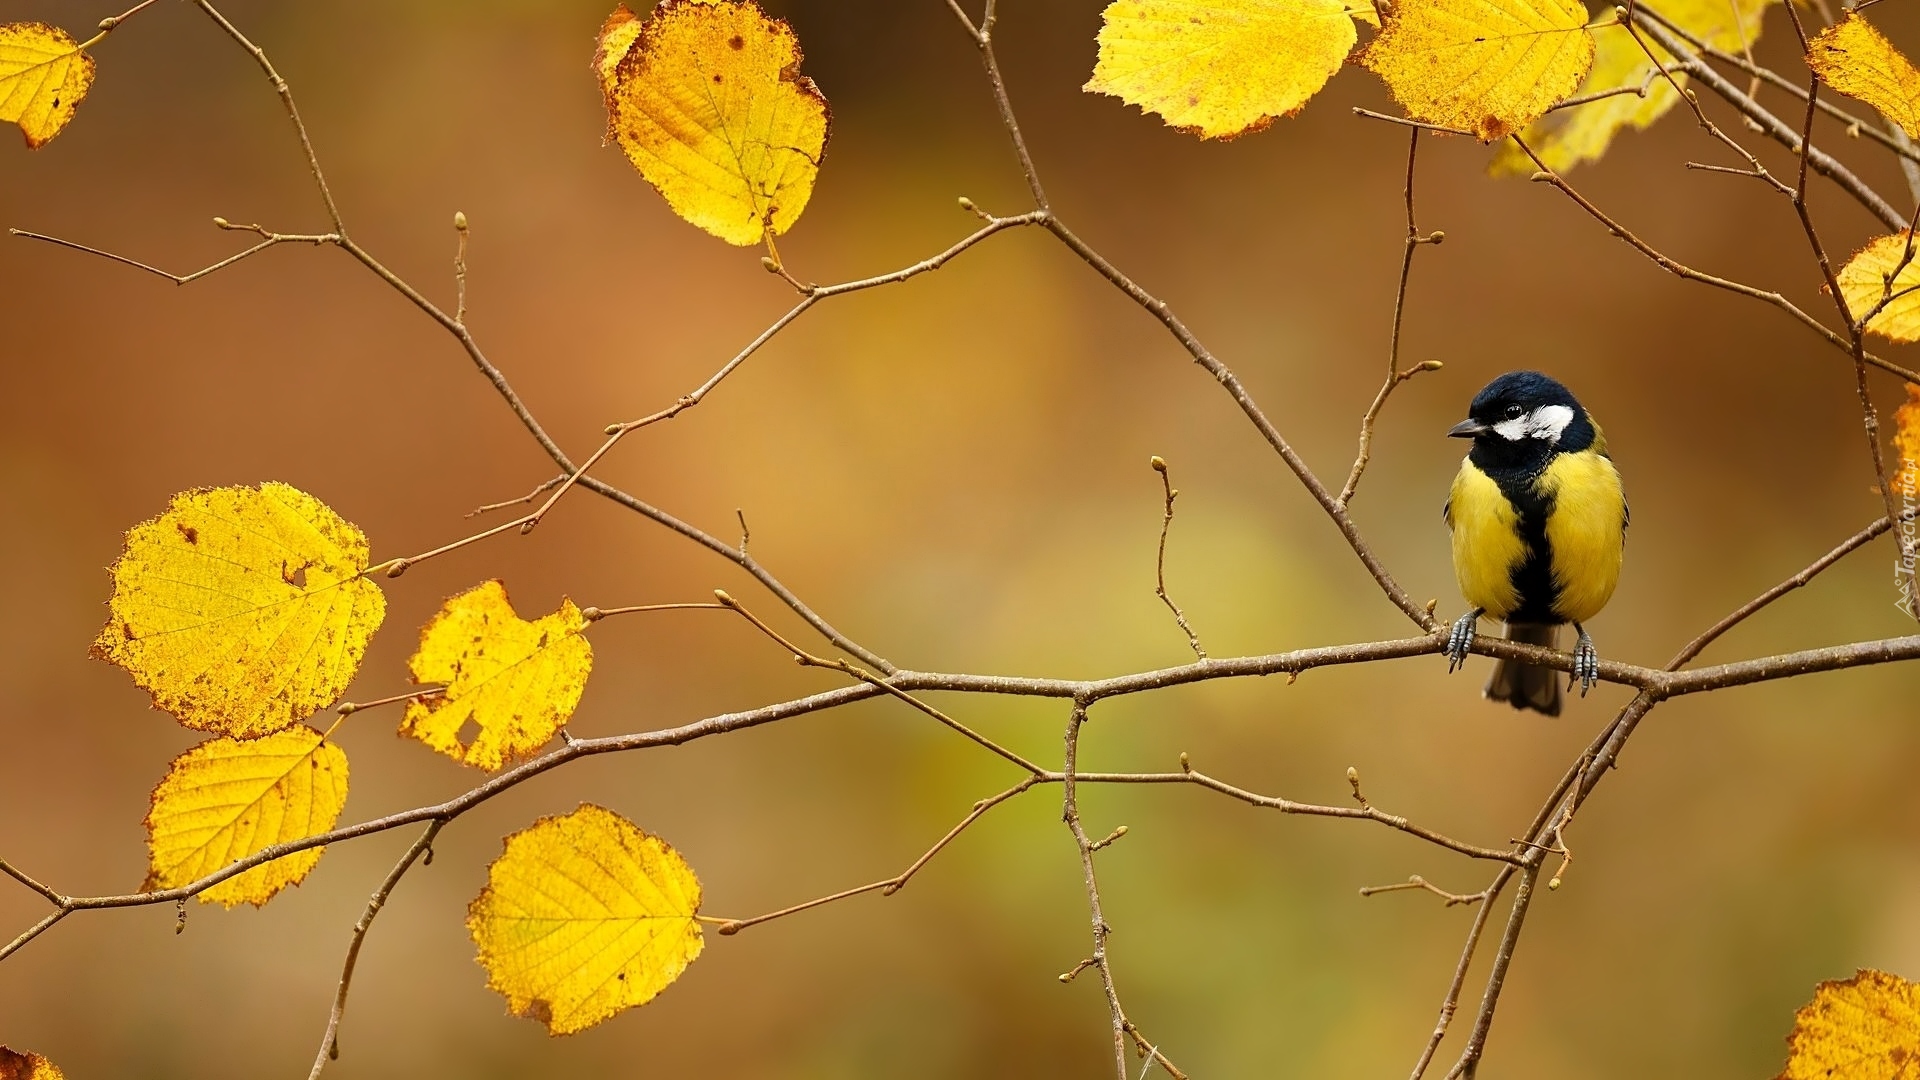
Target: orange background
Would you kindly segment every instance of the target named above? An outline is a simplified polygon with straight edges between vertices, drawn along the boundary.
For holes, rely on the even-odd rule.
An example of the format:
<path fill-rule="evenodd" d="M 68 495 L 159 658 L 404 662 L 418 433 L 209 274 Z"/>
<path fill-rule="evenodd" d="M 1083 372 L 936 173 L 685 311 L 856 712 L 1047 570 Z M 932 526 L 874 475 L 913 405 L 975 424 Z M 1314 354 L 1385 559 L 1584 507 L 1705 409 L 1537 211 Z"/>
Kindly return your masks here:
<path fill-rule="evenodd" d="M 1260 653 L 1407 633 L 1332 527 L 1220 391 L 1157 325 L 1041 232 L 1013 232 L 910 284 L 828 302 L 778 338 L 693 412 L 624 443 L 597 474 L 724 537 L 744 507 L 757 556 L 842 630 L 906 667 L 1089 677 L 1180 663 L 1190 654 L 1152 590 L 1161 496 L 1147 457 L 1163 454 L 1181 491 L 1167 578 L 1212 654 Z M 684 747 L 584 761 L 525 785 L 453 824 L 369 935 L 331 1077 L 1103 1076 L 1106 1011 L 1095 980 L 1055 981 L 1089 950 L 1079 867 L 1052 788 L 1000 808 L 892 899 L 868 895 L 721 939 L 656 1003 L 557 1041 L 488 992 L 461 920 L 505 832 L 592 799 L 676 844 L 703 877 L 708 912 L 742 917 L 895 873 L 1013 771 L 897 703 L 875 702 Z M 123 531 L 190 487 L 283 479 L 324 498 L 392 558 L 463 536 L 473 506 L 521 494 L 553 470 L 450 338 L 340 251 L 279 249 L 186 288 L 65 250 L 0 242 L 0 493 L 0 856 L 76 895 L 138 887 L 147 792 L 194 736 L 153 711 L 123 673 L 87 658 Z M 1421 143 L 1419 225 L 1448 234 L 1415 263 L 1403 359 L 1444 359 L 1390 402 L 1354 513 L 1399 581 L 1457 611 L 1439 506 L 1462 447 L 1440 437 L 1489 376 L 1526 365 L 1561 375 L 1605 423 L 1635 507 L 1626 577 L 1594 631 L 1603 656 L 1657 666 L 1700 629 L 1877 517 L 1847 361 L 1774 309 L 1667 277 L 1545 185 L 1486 179 L 1484 148 L 1437 137 Z M 1515 964 L 1483 1077 L 1770 1076 L 1812 984 L 1869 965 L 1920 978 L 1917 674 L 1909 665 L 1813 677 L 1673 702 L 1656 711 L 1569 834 L 1578 856 L 1562 891 L 1540 896 Z M 485 348 L 571 453 L 698 384 L 794 300 L 757 260 L 680 223 L 601 136 L 602 116 L 587 62 L 604 7 L 582 2 L 235 3 L 228 10 L 290 79 L 353 234 L 434 298 L 450 303 L 454 209 L 472 219 L 471 324 Z M 1301 117 L 1231 144 L 1201 144 L 1114 100 L 1084 94 L 1101 4 L 1007 0 L 998 31 L 1012 97 L 1062 217 L 1188 320 L 1334 487 L 1381 374 L 1400 248 L 1404 130 L 1352 117 L 1347 106 L 1392 107 L 1370 75 L 1345 69 Z M 1191 789 L 1087 790 L 1089 830 L 1131 829 L 1100 858 L 1118 981 L 1133 1018 L 1194 1076 L 1403 1076 L 1426 1038 L 1470 915 L 1424 894 L 1356 895 L 1413 873 L 1471 892 L 1492 873 L 1382 828 L 1274 815 Z M 73 1078 L 298 1076 L 320 1036 L 350 927 L 412 830 L 336 846 L 306 883 L 259 911 L 193 907 L 180 937 L 172 907 L 76 915 L 0 967 L 0 1041 L 49 1053 Z M 1476 843 L 1503 844 L 1627 693 L 1607 685 L 1554 721 L 1483 704 L 1484 660 L 1454 679 L 1435 657 L 1157 693 L 1098 707 L 1081 767 L 1164 771 L 1186 750 L 1197 767 L 1257 791 L 1337 804 L 1356 765 L 1375 803 Z M 98 47 L 101 77 L 70 130 L 40 153 L 0 149 L 0 219 L 184 271 L 240 249 L 211 216 L 302 232 L 326 225 L 279 104 L 248 58 L 188 5 L 158 4 Z M 970 46 L 937 1 L 784 2 L 836 120 L 815 200 L 781 249 L 801 277 L 830 282 L 909 265 L 969 230 L 955 196 L 1010 214 L 1026 197 Z M 603 500 L 574 495 L 532 536 L 494 539 L 386 582 L 390 613 L 350 697 L 400 693 L 415 631 L 448 594 L 498 575 L 524 612 L 698 599 L 723 586 L 796 635 L 805 629 L 730 564 Z M 1730 157 L 1678 113 L 1573 180 L 1673 257 L 1783 292 L 1831 320 L 1791 206 L 1753 181 L 1681 169 Z M 730 618 L 698 611 L 619 619 L 594 631 L 598 666 L 572 730 L 592 736 L 669 726 L 830 686 Z M 1704 662 L 1904 633 L 1884 539 L 1712 648 Z M 347 721 L 352 821 L 449 797 L 479 777 L 393 734 L 386 710 Z M 1057 763 L 1064 711 L 1057 702 L 944 698 L 939 703 L 1026 754 Z M 1837 256 L 1882 230 L 1818 180 L 1814 207 Z M 1911 202 L 1886 157 L 1824 123 L 1820 133 L 1903 208 Z M 83 27 L 111 11 L 41 0 L 2 13 Z M 0 937 L 42 916 L 44 902 L 0 881 Z M 1894 3 L 1874 12 L 1898 43 L 1920 48 L 1920 18 Z M 1778 9 L 1762 56 L 1798 72 Z M 1713 112 L 1783 173 L 1790 158 Z"/>

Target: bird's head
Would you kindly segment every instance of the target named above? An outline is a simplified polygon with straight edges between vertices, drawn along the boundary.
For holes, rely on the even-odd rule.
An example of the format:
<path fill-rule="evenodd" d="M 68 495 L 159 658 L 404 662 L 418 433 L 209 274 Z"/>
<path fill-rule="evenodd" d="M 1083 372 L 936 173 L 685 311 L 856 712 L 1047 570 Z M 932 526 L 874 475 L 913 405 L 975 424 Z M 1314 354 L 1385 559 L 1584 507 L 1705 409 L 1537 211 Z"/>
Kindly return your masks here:
<path fill-rule="evenodd" d="M 1583 407 L 1561 383 L 1537 371 L 1515 371 L 1498 376 L 1477 394 L 1470 405 L 1467 418 L 1448 431 L 1450 437 L 1474 439 L 1473 458 L 1481 467 L 1510 468 L 1542 465 L 1556 453 L 1584 450 L 1594 444 L 1595 430 Z"/>

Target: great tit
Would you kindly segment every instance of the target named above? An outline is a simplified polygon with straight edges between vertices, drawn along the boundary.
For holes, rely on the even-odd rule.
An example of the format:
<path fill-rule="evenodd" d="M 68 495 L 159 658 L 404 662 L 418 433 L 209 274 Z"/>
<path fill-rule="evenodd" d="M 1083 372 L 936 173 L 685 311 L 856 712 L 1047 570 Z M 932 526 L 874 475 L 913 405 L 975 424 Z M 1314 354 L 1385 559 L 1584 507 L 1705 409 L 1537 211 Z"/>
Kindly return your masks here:
<path fill-rule="evenodd" d="M 1565 386 L 1538 371 L 1513 371 L 1497 377 L 1473 398 L 1467 417 L 1446 434 L 1474 440 L 1453 483 L 1443 516 L 1451 532 L 1453 565 L 1460 590 L 1474 609 L 1453 623 L 1445 648 L 1452 671 L 1463 663 L 1482 613 L 1507 623 L 1507 639 L 1553 648 L 1558 626 L 1571 621 L 1578 634 L 1572 677 L 1585 693 L 1598 680 L 1597 653 L 1583 624 L 1600 612 L 1614 592 L 1622 564 L 1629 513 L 1618 471 L 1609 457 L 1601 430 Z M 1555 670 L 1502 660 L 1483 689 L 1485 698 L 1555 716 L 1561 711 L 1562 693 Z"/>

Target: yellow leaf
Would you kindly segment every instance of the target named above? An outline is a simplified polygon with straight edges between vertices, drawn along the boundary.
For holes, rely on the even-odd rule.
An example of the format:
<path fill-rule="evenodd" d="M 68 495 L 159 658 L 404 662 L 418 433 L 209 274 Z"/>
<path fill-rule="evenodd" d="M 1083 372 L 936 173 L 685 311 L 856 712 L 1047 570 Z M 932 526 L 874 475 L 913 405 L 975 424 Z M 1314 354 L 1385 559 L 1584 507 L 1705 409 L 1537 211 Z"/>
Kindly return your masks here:
<path fill-rule="evenodd" d="M 1891 468 L 1893 472 L 1892 485 L 1898 493 L 1910 498 L 1920 496 L 1920 385 L 1909 383 L 1905 385 L 1908 400 L 1896 410 L 1894 417 L 1894 453 Z"/>
<path fill-rule="evenodd" d="M 348 791 L 348 762 L 343 752 L 305 724 L 249 742 L 220 738 L 200 744 L 177 757 L 153 794 L 146 821 L 151 869 L 143 890 L 182 886 L 271 845 L 327 832 L 336 824 Z M 319 861 L 323 848 L 310 848 L 250 869 L 198 894 L 202 903 L 263 905 L 283 888 L 298 884 Z"/>
<path fill-rule="evenodd" d="M 1920 72 L 1876 29 L 1857 13 L 1849 13 L 1839 22 L 1817 34 L 1808 46 L 1807 63 L 1826 83 L 1838 91 L 1864 101 L 1898 125 L 1911 137 L 1920 137 Z"/>
<path fill-rule="evenodd" d="M 1893 975 L 1864 968 L 1852 980 L 1820 983 L 1811 1002 L 1799 1010 L 1789 1040 L 1789 1062 L 1777 1080 L 1911 1080 L 1920 1073 L 1920 986 Z"/>
<path fill-rule="evenodd" d="M 114 567 L 109 621 L 92 646 L 93 655 L 124 667 L 160 707 L 189 727 L 239 738 L 254 738 L 283 729 L 334 701 L 350 682 L 385 611 L 380 588 L 360 573 L 368 566 L 365 535 L 317 499 L 286 484 L 269 482 L 257 489 L 245 487 L 194 490 L 177 495 L 163 515 L 129 530 L 125 551 Z"/>
<path fill-rule="evenodd" d="M 786 232 L 798 218 L 810 197 L 828 136 L 829 106 L 813 82 L 798 72 L 803 54 L 789 24 L 766 15 L 753 0 L 662 0 L 641 26 L 617 10 L 603 29 L 595 63 L 606 91 L 610 133 L 637 169 L 683 219 L 731 243 L 748 246 L 762 241 L 769 225 L 774 235 Z"/>
<path fill-rule="evenodd" d="M 544 1022 L 552 1035 L 570 1034 L 588 1028 L 624 1009 L 644 1004 L 673 982 L 702 951 L 703 939 L 699 922 L 700 886 L 690 867 L 673 848 L 611 811 L 587 803 L 568 815 L 546 818 L 507 838 L 503 854 L 490 866 L 487 886 L 469 907 L 467 924 L 492 988 L 507 998 L 511 1013 Z"/>
<path fill-rule="evenodd" d="M 46 1058 L 38 1053 L 21 1053 L 0 1044 L 0 1080 L 64 1080 L 63 1073 Z"/>
<path fill-rule="evenodd" d="M 1586 29 L 1587 11 L 1578 0 L 1401 0 L 1385 20 L 1385 28 L 1364 53 L 1360 62 L 1383 78 L 1393 94 L 1413 118 L 1446 127 L 1470 131 L 1487 143 L 1524 127 L 1574 92 L 1592 65 L 1595 47 L 1592 34 Z"/>
<path fill-rule="evenodd" d="M 1836 276 L 1842 294 L 1855 321 L 1879 307 L 1878 313 L 1865 325 L 1867 330 L 1898 342 L 1920 341 L 1920 249 L 1918 244 L 1909 257 L 1909 234 L 1904 231 L 1872 240 L 1850 259 Z"/>
<path fill-rule="evenodd" d="M 611 13 L 603 25 L 597 39 L 592 65 L 607 98 L 610 116 L 613 108 L 612 97 L 616 69 L 639 35 L 644 24 L 636 14 L 623 4 Z"/>
<path fill-rule="evenodd" d="M 1672 56 L 1644 34 L 1638 43 L 1624 26 L 1612 25 L 1596 29 L 1596 57 L 1590 74 L 1577 90 L 1577 97 L 1623 88 L 1646 89 L 1646 96 L 1622 94 L 1550 113 L 1527 128 L 1523 138 L 1552 170 L 1562 173 L 1580 163 L 1600 159 L 1617 133 L 1626 129 L 1644 130 L 1681 101 L 1672 83 L 1654 66 L 1641 42 L 1666 64 L 1675 81 L 1684 88 L 1688 78 L 1671 68 Z M 1715 47 L 1739 55 L 1759 39 L 1765 10 L 1780 0 L 1662 0 L 1658 7 L 1661 17 Z M 1508 143 L 1497 149 L 1489 170 L 1495 175 L 1530 175 L 1537 167 L 1518 147 Z"/>
<path fill-rule="evenodd" d="M 0 120 L 18 124 L 29 148 L 38 148 L 54 138 L 63 129 L 90 88 L 95 75 L 95 62 L 65 30 L 38 22 L 0 24 Z"/>
<path fill-rule="evenodd" d="M 1355 14 L 1343 0 L 1115 0 L 1104 11 L 1097 64 L 1083 90 L 1115 96 L 1204 139 L 1229 138 L 1266 128 L 1275 118 L 1295 115 L 1340 67 L 1356 41 Z M 1355 0 L 1372 17 L 1372 4 Z"/>
<path fill-rule="evenodd" d="M 464 763 L 492 771 L 510 759 L 531 753 L 549 741 L 575 710 L 592 666 L 592 650 L 583 633 L 589 624 L 572 601 L 563 599 L 559 611 L 531 622 L 521 619 L 512 608 L 503 585 L 495 579 L 449 599 L 422 632 L 420 647 L 409 662 L 413 680 L 420 684 L 445 683 L 444 693 L 409 701 L 399 730 Z M 475 732 L 463 741 L 463 728 L 471 722 Z"/>

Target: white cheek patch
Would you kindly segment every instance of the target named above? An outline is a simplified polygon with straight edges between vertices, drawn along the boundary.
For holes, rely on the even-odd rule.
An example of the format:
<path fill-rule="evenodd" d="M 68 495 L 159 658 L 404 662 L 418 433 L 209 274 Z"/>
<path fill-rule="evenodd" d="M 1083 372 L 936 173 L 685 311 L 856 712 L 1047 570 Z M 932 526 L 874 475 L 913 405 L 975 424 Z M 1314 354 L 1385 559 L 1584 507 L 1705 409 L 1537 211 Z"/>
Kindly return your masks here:
<path fill-rule="evenodd" d="M 1574 418 L 1574 410 L 1567 405 L 1546 405 L 1537 409 L 1527 418 L 1529 434 L 1544 439 L 1550 444 L 1557 443 Z"/>
<path fill-rule="evenodd" d="M 1574 418 L 1574 412 L 1570 407 L 1562 405 L 1545 405 L 1527 414 L 1507 420 L 1492 426 L 1492 430 L 1509 441 L 1518 441 L 1528 438 L 1540 438 L 1551 444 L 1557 443 Z"/>
<path fill-rule="evenodd" d="M 1530 417 L 1526 415 L 1521 415 L 1492 426 L 1492 430 L 1509 441 L 1519 441 L 1527 436 Z"/>

